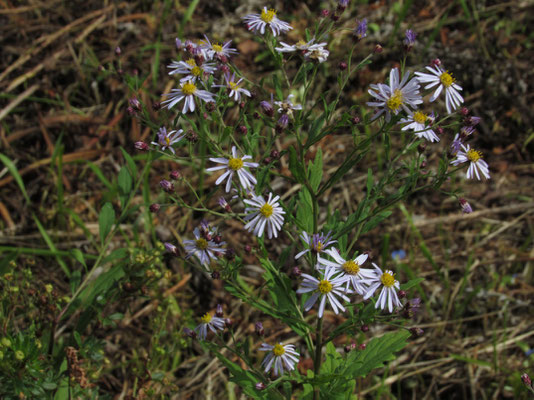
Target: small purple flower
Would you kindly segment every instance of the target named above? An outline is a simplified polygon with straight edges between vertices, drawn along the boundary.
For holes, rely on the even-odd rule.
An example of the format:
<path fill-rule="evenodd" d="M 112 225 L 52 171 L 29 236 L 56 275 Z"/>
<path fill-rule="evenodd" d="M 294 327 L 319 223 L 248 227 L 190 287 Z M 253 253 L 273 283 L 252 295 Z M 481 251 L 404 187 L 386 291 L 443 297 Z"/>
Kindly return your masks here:
<path fill-rule="evenodd" d="M 357 26 L 354 32 L 354 36 L 358 42 L 367 36 L 367 19 L 363 19 L 362 21 L 359 21 Z"/>
<path fill-rule="evenodd" d="M 217 304 L 216 309 L 216 316 L 218 317 L 222 317 L 223 315 L 223 309 L 221 304 Z"/>
<path fill-rule="evenodd" d="M 145 151 L 149 150 L 149 145 L 142 141 L 138 141 L 134 143 L 134 147 L 138 150 L 141 151 Z"/>
<path fill-rule="evenodd" d="M 160 147 L 161 151 L 165 151 L 167 148 L 170 149 L 173 154 L 175 154 L 175 149 L 174 151 L 173 145 L 177 143 L 184 137 L 182 128 L 178 131 L 174 130 L 168 132 L 164 126 L 159 129 L 157 142 L 150 142 L 154 145 Z"/>
<path fill-rule="evenodd" d="M 273 96 L 271 93 L 271 98 L 270 102 L 266 101 L 265 100 L 260 102 L 260 106 L 262 110 L 267 116 L 272 117 L 273 117 L 274 113 L 273 100 Z"/>
<path fill-rule="evenodd" d="M 265 389 L 266 387 L 266 385 L 262 382 L 257 382 L 255 385 L 256 390 L 261 391 Z"/>
<path fill-rule="evenodd" d="M 219 205 L 227 212 L 231 212 L 232 211 L 230 206 L 224 197 L 220 197 L 218 201 Z"/>
<path fill-rule="evenodd" d="M 178 254 L 178 250 L 176 246 L 170 243 L 166 242 L 164 244 L 165 250 L 174 255 L 176 255 Z"/>
<path fill-rule="evenodd" d="M 289 121 L 289 116 L 286 114 L 282 114 L 277 123 L 277 128 L 280 130 L 287 128 Z"/>
<path fill-rule="evenodd" d="M 453 141 L 451 145 L 451 152 L 454 154 L 458 153 L 461 149 L 461 147 L 463 144 L 463 142 L 461 138 L 459 133 L 458 132 L 455 136 Z"/>
<path fill-rule="evenodd" d="M 464 119 L 464 123 L 467 125 L 471 126 L 475 126 L 479 124 L 481 120 L 481 118 L 476 116 L 469 116 Z"/>
<path fill-rule="evenodd" d="M 255 333 L 259 336 L 263 336 L 265 333 L 263 326 L 261 322 L 256 322 L 255 325 Z"/>
<path fill-rule="evenodd" d="M 460 131 L 460 137 L 464 140 L 475 132 L 475 129 L 471 126 L 463 126 Z"/>
<path fill-rule="evenodd" d="M 177 50 L 182 50 L 182 49 L 184 45 L 184 43 L 178 38 L 176 38 L 175 41 L 175 43 Z"/>
<path fill-rule="evenodd" d="M 337 7 L 338 11 L 343 12 L 347 7 L 349 3 L 349 0 L 338 0 L 338 5 Z"/>
<path fill-rule="evenodd" d="M 463 212 L 464 213 L 468 214 L 473 212 L 473 210 L 471 206 L 465 198 L 460 198 L 459 201 L 461 207 Z"/>
<path fill-rule="evenodd" d="M 413 30 L 409 29 L 405 31 L 405 38 L 403 42 L 407 51 L 410 51 L 413 46 L 415 43 L 416 37 L 417 35 Z"/>

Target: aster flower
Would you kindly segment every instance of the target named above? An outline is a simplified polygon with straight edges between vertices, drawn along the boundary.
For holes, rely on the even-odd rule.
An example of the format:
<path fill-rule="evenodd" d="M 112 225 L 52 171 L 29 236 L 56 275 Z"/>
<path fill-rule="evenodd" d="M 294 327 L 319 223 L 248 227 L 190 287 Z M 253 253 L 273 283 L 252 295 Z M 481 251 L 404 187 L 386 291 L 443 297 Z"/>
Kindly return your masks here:
<path fill-rule="evenodd" d="M 413 30 L 409 29 L 405 31 L 405 38 L 403 42 L 405 46 L 405 47 L 408 51 L 411 50 L 411 49 L 415 43 L 416 37 L 417 35 Z"/>
<path fill-rule="evenodd" d="M 281 342 L 273 346 L 263 342 L 259 351 L 269 351 L 262 363 L 265 368 L 266 374 L 273 366 L 275 375 L 282 375 L 284 372 L 284 366 L 287 371 L 293 371 L 299 359 L 299 353 L 296 352 L 294 345 L 283 345 Z"/>
<path fill-rule="evenodd" d="M 333 248 L 324 252 L 333 258 L 334 262 L 328 260 L 318 255 L 318 269 L 333 269 L 335 273 L 341 273 L 346 279 L 346 287 L 348 288 L 351 282 L 355 292 L 362 295 L 366 292 L 367 287 L 364 283 L 363 279 L 368 279 L 374 277 L 374 271 L 372 270 L 361 268 L 361 265 L 367 260 L 368 256 L 367 254 L 361 254 L 353 260 L 346 260 L 341 257 L 337 249 Z"/>
<path fill-rule="evenodd" d="M 226 243 L 221 241 L 218 245 L 212 240 L 213 232 L 209 231 L 209 236 L 206 235 L 204 231 L 201 233 L 200 228 L 196 227 L 193 232 L 195 239 L 193 240 L 185 240 L 182 242 L 187 253 L 186 258 L 187 259 L 195 255 L 200 261 L 200 263 L 207 266 L 211 260 L 216 258 L 216 252 L 222 252 L 223 250 L 222 246 Z"/>
<path fill-rule="evenodd" d="M 207 171 L 215 171 L 225 169 L 226 171 L 219 177 L 215 183 L 218 185 L 227 179 L 225 188 L 226 192 L 229 192 L 231 188 L 231 184 L 234 173 L 237 173 L 241 186 L 245 189 L 249 188 L 256 184 L 257 182 L 255 178 L 245 167 L 252 168 L 258 167 L 258 163 L 243 161 L 253 158 L 247 155 L 238 158 L 236 148 L 234 145 L 232 148 L 232 157 L 228 158 L 210 158 L 210 161 L 224 165 L 208 168 Z"/>
<path fill-rule="evenodd" d="M 300 105 L 294 105 L 291 101 L 291 99 L 295 96 L 292 94 L 290 94 L 285 101 L 275 101 L 274 104 L 279 107 L 277 112 L 287 114 L 291 116 L 293 112 L 293 110 L 302 110 L 302 106 Z"/>
<path fill-rule="evenodd" d="M 169 71 L 169 75 L 178 74 L 185 74 L 185 77 L 181 78 L 180 82 L 185 82 L 189 81 L 194 82 L 198 79 L 202 79 L 204 74 L 208 74 L 212 75 L 216 70 L 215 64 L 211 63 L 203 63 L 199 66 L 193 57 L 185 61 L 174 61 L 167 67 L 174 70 L 170 72 Z"/>
<path fill-rule="evenodd" d="M 309 311 L 320 297 L 318 317 L 322 318 L 324 311 L 326 300 L 328 299 L 334 312 L 338 314 L 340 310 L 345 311 L 344 307 L 336 297 L 336 295 L 347 302 L 351 300 L 345 295 L 353 292 L 350 289 L 341 287 L 347 282 L 347 276 L 341 276 L 333 277 L 337 271 L 333 268 L 327 268 L 324 272 L 321 281 L 308 274 L 301 274 L 304 279 L 301 286 L 296 292 L 300 294 L 310 292 L 314 292 L 306 302 L 304 306 L 305 311 Z"/>
<path fill-rule="evenodd" d="M 326 61 L 329 55 L 329 51 L 327 50 L 323 47 L 319 47 L 309 51 L 304 54 L 304 58 L 305 60 L 319 63 L 322 63 Z"/>
<path fill-rule="evenodd" d="M 267 226 L 268 238 L 277 237 L 280 230 L 284 222 L 284 216 L 285 212 L 280 205 L 278 201 L 281 196 L 275 196 L 273 199 L 273 194 L 269 192 L 269 196 L 267 201 L 261 196 L 254 196 L 250 199 L 244 199 L 244 203 L 251 206 L 245 209 L 245 213 L 250 213 L 245 216 L 245 220 L 249 222 L 245 225 L 245 229 L 253 233 L 259 237 L 262 237 L 266 225 Z"/>
<path fill-rule="evenodd" d="M 463 213 L 464 213 L 468 214 L 473 212 L 473 210 L 471 206 L 468 201 L 464 198 L 459 198 L 459 203 L 462 209 Z"/>
<path fill-rule="evenodd" d="M 276 47 L 275 50 L 282 53 L 300 51 L 304 53 L 317 49 L 325 47 L 327 44 L 326 42 L 320 43 L 315 43 L 315 38 L 312 38 L 310 41 L 306 42 L 304 40 L 300 40 L 293 45 L 288 45 L 287 43 L 281 42 L 282 47 Z"/>
<path fill-rule="evenodd" d="M 378 112 L 373 116 L 372 120 L 377 118 L 385 112 L 386 114 L 386 122 L 389 122 L 392 114 L 397 115 L 403 109 L 407 114 L 411 111 L 409 107 L 416 109 L 418 105 L 423 102 L 422 98 L 419 92 L 419 81 L 415 78 L 408 80 L 411 72 L 407 71 L 399 83 L 399 70 L 395 68 L 390 71 L 389 80 L 389 84 L 371 84 L 368 92 L 379 101 L 373 102 L 368 102 L 367 106 L 378 107 Z"/>
<path fill-rule="evenodd" d="M 296 260 L 306 253 L 310 251 L 316 254 L 319 254 L 325 251 L 327 247 L 337 242 L 337 240 L 330 240 L 331 236 L 331 231 L 326 236 L 322 233 L 315 233 L 310 236 L 307 232 L 303 231 L 300 236 L 302 240 L 308 248 L 298 253 L 295 257 Z"/>
<path fill-rule="evenodd" d="M 182 82 L 179 89 L 172 89 L 171 92 L 163 95 L 170 98 L 161 103 L 167 105 L 167 108 L 170 109 L 183 99 L 185 99 L 184 106 L 181 113 L 186 113 L 189 111 L 193 112 L 195 109 L 195 105 L 194 96 L 206 102 L 214 101 L 213 94 L 205 90 L 198 89 L 195 84 L 195 83 L 191 81 Z"/>
<path fill-rule="evenodd" d="M 363 19 L 362 21 L 359 21 L 357 26 L 353 34 L 355 38 L 359 41 L 366 37 L 367 37 L 367 19 Z"/>
<path fill-rule="evenodd" d="M 432 73 L 429 73 L 416 72 L 415 74 L 421 84 L 427 84 L 424 89 L 429 89 L 439 85 L 430 99 L 430 102 L 435 101 L 442 91 L 445 89 L 445 97 L 446 109 L 449 114 L 463 103 L 464 101 L 463 97 L 459 93 L 462 89 L 456 82 L 451 73 L 443 69 L 438 65 L 424 67 Z"/>
<path fill-rule="evenodd" d="M 230 47 L 232 40 L 228 41 L 222 45 L 216 42 L 212 43 L 205 34 L 205 41 L 201 44 L 201 48 L 205 51 L 209 59 L 213 59 L 215 57 L 219 58 L 219 59 L 224 57 L 229 58 L 233 55 L 239 53 L 236 49 Z"/>
<path fill-rule="evenodd" d="M 429 125 L 429 124 L 434 118 L 433 116 L 429 116 L 420 111 L 411 112 L 410 110 L 407 118 L 404 118 L 399 122 L 408 124 L 402 128 L 403 131 L 409 129 L 413 130 L 415 135 L 419 138 L 423 138 L 431 142 L 438 142 L 441 140 L 439 138 Z"/>
<path fill-rule="evenodd" d="M 184 136 L 182 133 L 184 131 L 181 129 L 177 131 L 173 130 L 168 132 L 164 126 L 159 129 L 157 142 L 150 142 L 154 145 L 160 147 L 160 151 L 165 151 L 167 148 L 170 149 L 173 154 L 175 154 L 175 150 L 172 146 L 180 141 Z"/>
<path fill-rule="evenodd" d="M 456 134 L 451 145 L 451 152 L 454 154 L 458 153 L 460 150 L 463 143 L 462 139 L 459 133 L 456 133 Z"/>
<path fill-rule="evenodd" d="M 366 293 L 362 299 L 366 300 L 370 298 L 380 286 L 383 286 L 374 308 L 380 308 L 384 311 L 387 306 L 389 312 L 392 313 L 394 307 L 401 307 L 402 305 L 396 291 L 400 289 L 400 283 L 395 279 L 394 274 L 391 270 L 385 270 L 384 272 L 373 262 L 375 276 L 372 278 L 365 281 L 370 285 Z"/>
<path fill-rule="evenodd" d="M 228 72 L 224 76 L 226 85 L 213 85 L 219 87 L 227 87 L 229 90 L 229 97 L 233 97 L 236 102 L 241 101 L 241 94 L 251 97 L 251 93 L 247 90 L 242 87 L 243 78 L 240 78 L 236 83 L 235 78 L 235 74 L 230 75 Z"/>
<path fill-rule="evenodd" d="M 274 36 L 284 33 L 292 29 L 293 29 L 289 24 L 279 19 L 276 15 L 276 11 L 273 9 L 268 10 L 265 6 L 260 14 L 252 14 L 246 15 L 243 19 L 247 25 L 248 29 L 256 34 L 258 31 L 263 35 L 265 32 L 265 27 L 269 26 Z"/>
<path fill-rule="evenodd" d="M 480 172 L 486 179 L 490 179 L 488 165 L 482 158 L 482 153 L 479 151 L 470 148 L 469 144 L 465 145 L 461 144 L 461 150 L 458 151 L 456 155 L 456 159 L 451 161 L 451 164 L 455 166 L 464 163 L 468 161 L 470 162 L 467 173 L 467 179 L 473 179 L 475 175 L 478 180 L 480 180 Z"/>
<path fill-rule="evenodd" d="M 207 335 L 207 329 L 209 328 L 212 332 L 216 333 L 216 330 L 223 330 L 225 326 L 225 320 L 222 318 L 216 316 L 212 316 L 210 313 L 206 313 L 203 317 L 200 318 L 200 323 L 195 329 L 195 333 L 196 331 L 200 340 L 205 340 Z"/>

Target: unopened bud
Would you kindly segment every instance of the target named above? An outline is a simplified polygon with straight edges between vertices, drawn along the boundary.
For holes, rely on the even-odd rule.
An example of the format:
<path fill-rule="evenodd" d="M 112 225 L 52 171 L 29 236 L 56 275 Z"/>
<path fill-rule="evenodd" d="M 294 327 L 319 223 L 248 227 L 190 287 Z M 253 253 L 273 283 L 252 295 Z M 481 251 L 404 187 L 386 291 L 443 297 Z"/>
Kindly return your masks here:
<path fill-rule="evenodd" d="M 326 9 L 322 9 L 320 15 L 322 18 L 326 18 L 330 15 L 330 11 Z"/>
<path fill-rule="evenodd" d="M 264 383 L 262 382 L 257 382 L 255 385 L 256 390 L 261 391 L 265 389 L 266 387 Z"/>
<path fill-rule="evenodd" d="M 291 274 L 292 276 L 296 278 L 300 277 L 302 274 L 302 273 L 301 269 L 297 266 L 296 266 L 292 269 Z"/>
<path fill-rule="evenodd" d="M 374 53 L 378 54 L 382 53 L 383 49 L 383 48 L 380 44 L 376 44 L 374 49 Z"/>
<path fill-rule="evenodd" d="M 246 135 L 248 131 L 247 127 L 243 125 L 240 125 L 237 129 L 239 133 L 244 134 L 242 135 Z"/>
<path fill-rule="evenodd" d="M 229 73 L 230 72 L 230 68 L 225 64 L 224 64 L 220 66 L 219 69 L 223 74 Z"/>
<path fill-rule="evenodd" d="M 220 318 L 223 316 L 223 309 L 221 304 L 217 304 L 216 309 L 216 316 Z"/>
<path fill-rule="evenodd" d="M 277 125 L 276 127 L 283 130 L 283 129 L 287 128 L 287 127 L 289 123 L 289 118 L 287 114 L 282 114 L 277 123 Z"/>
<path fill-rule="evenodd" d="M 338 15 L 334 13 L 333 12 L 330 16 L 331 20 L 334 22 L 338 22 L 340 18 L 339 15 Z"/>
<path fill-rule="evenodd" d="M 224 321 L 226 326 L 228 327 L 232 327 L 233 323 L 233 321 L 229 318 L 225 318 Z"/>
<path fill-rule="evenodd" d="M 137 114 L 136 108 L 135 110 L 133 107 L 129 106 L 127 109 L 127 113 L 131 116 L 133 116 Z"/>
<path fill-rule="evenodd" d="M 232 211 L 230 205 L 229 205 L 224 197 L 220 197 L 218 203 L 219 201 L 219 205 L 227 212 L 231 212 Z"/>
<path fill-rule="evenodd" d="M 274 109 L 271 103 L 267 101 L 264 101 L 260 102 L 260 107 L 265 114 L 270 117 L 273 117 L 274 113 Z"/>
<path fill-rule="evenodd" d="M 212 279 L 216 280 L 219 279 L 220 279 L 220 273 L 217 271 L 213 271 L 211 274 Z"/>
<path fill-rule="evenodd" d="M 205 107 L 208 112 L 213 112 L 216 108 L 216 103 L 212 101 L 208 102 L 207 102 Z"/>
<path fill-rule="evenodd" d="M 181 172 L 177 170 L 172 170 L 170 174 L 170 179 L 173 180 L 177 180 L 181 178 Z"/>
<path fill-rule="evenodd" d="M 424 330 L 418 327 L 414 327 L 409 329 L 410 332 L 414 338 L 418 337 L 424 334 Z"/>
<path fill-rule="evenodd" d="M 271 163 L 272 161 L 271 157 L 266 157 L 263 161 L 264 164 L 267 165 Z"/>
<path fill-rule="evenodd" d="M 338 69 L 342 71 L 346 70 L 348 66 L 346 62 L 343 61 L 338 64 Z"/>
<path fill-rule="evenodd" d="M 129 99 L 129 103 L 131 107 L 138 111 L 141 110 L 141 104 L 137 98 L 136 97 L 132 97 L 134 98 Z"/>
<path fill-rule="evenodd" d="M 280 153 L 276 150 L 272 150 L 270 154 L 270 156 L 274 159 L 278 159 L 280 157 Z"/>
<path fill-rule="evenodd" d="M 438 127 L 437 126 L 436 131 L 438 135 L 443 135 L 444 133 L 444 129 L 442 127 Z"/>
<path fill-rule="evenodd" d="M 468 214 L 473 212 L 473 210 L 471 206 L 465 198 L 460 198 L 459 201 L 461 207 L 463 212 L 464 213 Z"/>
<path fill-rule="evenodd" d="M 166 242 L 164 244 L 165 250 L 174 255 L 178 255 L 178 250 L 176 246 L 170 243 Z"/>
<path fill-rule="evenodd" d="M 246 104 L 245 102 L 240 102 L 239 104 L 239 108 L 242 109 L 244 109 Z"/>
<path fill-rule="evenodd" d="M 356 344 L 354 343 L 349 344 L 351 345 L 347 345 L 344 347 L 344 351 L 347 353 L 355 349 L 356 348 Z"/>
<path fill-rule="evenodd" d="M 369 326 L 367 325 L 362 325 L 361 330 L 363 332 L 368 332 L 369 330 Z"/>
<path fill-rule="evenodd" d="M 194 143 L 198 141 L 198 134 L 192 130 L 189 130 L 186 135 L 186 139 L 191 142 Z"/>
<path fill-rule="evenodd" d="M 525 385 L 526 386 L 530 389 L 533 389 L 532 382 L 532 381 L 528 374 L 526 373 L 525 373 L 521 375 L 521 379 Z"/>
<path fill-rule="evenodd" d="M 361 119 L 357 116 L 355 116 L 351 118 L 351 123 L 355 125 L 359 124 L 361 121 Z"/>
<path fill-rule="evenodd" d="M 255 325 L 255 333 L 259 336 L 263 336 L 265 333 L 263 326 L 261 322 L 256 322 Z"/>
<path fill-rule="evenodd" d="M 254 112 L 253 114 L 253 118 L 257 120 L 260 119 L 260 114 L 258 112 Z"/>
<path fill-rule="evenodd" d="M 234 260 L 235 258 L 235 250 L 233 248 L 229 247 L 228 249 L 227 247 L 225 254 L 225 258 L 230 261 Z"/>
<path fill-rule="evenodd" d="M 252 250 L 252 247 L 251 246 L 247 244 L 244 248 L 245 252 L 250 254 Z"/>
<path fill-rule="evenodd" d="M 184 335 L 194 339 L 197 337 L 197 333 L 193 330 L 187 327 L 183 329 Z"/>
<path fill-rule="evenodd" d="M 159 111 L 161 108 L 161 103 L 159 102 L 154 102 L 152 105 L 153 110 L 155 111 Z"/>
<path fill-rule="evenodd" d="M 425 142 L 424 142 L 420 144 L 419 144 L 417 148 L 419 153 L 420 154 L 424 153 L 424 150 L 425 152 L 427 146 Z"/>
<path fill-rule="evenodd" d="M 469 115 L 470 111 L 466 107 L 462 107 L 460 110 L 460 114 L 465 117 Z"/>
<path fill-rule="evenodd" d="M 135 150 L 136 149 L 140 151 L 145 151 L 149 150 L 149 145 L 146 143 L 142 141 L 138 141 L 134 143 Z"/>
<path fill-rule="evenodd" d="M 158 203 L 154 203 L 149 206 L 149 211 L 153 213 L 157 213 L 160 209 L 160 205 Z"/>
<path fill-rule="evenodd" d="M 164 179 L 159 182 L 160 186 L 165 192 L 170 193 L 174 192 L 174 184 L 169 181 Z"/>
<path fill-rule="evenodd" d="M 222 236 L 220 234 L 216 234 L 213 238 L 213 240 L 216 244 L 220 244 L 222 241 Z"/>
<path fill-rule="evenodd" d="M 122 52 L 120 47 L 118 45 L 115 49 L 115 54 L 118 56 L 120 56 Z"/>
<path fill-rule="evenodd" d="M 366 349 L 366 345 L 367 344 L 363 343 L 359 345 L 358 348 L 358 349 L 362 351 Z"/>
<path fill-rule="evenodd" d="M 441 62 L 439 58 L 437 58 L 432 60 L 431 59 L 430 65 L 433 66 L 441 66 Z"/>
<path fill-rule="evenodd" d="M 406 291 L 402 290 L 401 290 L 398 292 L 398 296 L 400 299 L 405 298 L 407 294 Z"/>

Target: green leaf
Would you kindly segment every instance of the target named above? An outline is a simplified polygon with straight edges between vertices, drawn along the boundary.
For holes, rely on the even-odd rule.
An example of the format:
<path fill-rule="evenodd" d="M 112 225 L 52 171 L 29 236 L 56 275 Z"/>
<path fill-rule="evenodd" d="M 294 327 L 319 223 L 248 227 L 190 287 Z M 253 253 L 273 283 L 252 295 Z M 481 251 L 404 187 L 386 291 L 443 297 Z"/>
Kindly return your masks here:
<path fill-rule="evenodd" d="M 316 192 L 320 184 L 322 177 L 323 173 L 323 169 L 322 152 L 321 148 L 318 148 L 314 163 L 310 162 L 309 165 L 310 184 L 314 191 Z"/>
<path fill-rule="evenodd" d="M 426 279 L 423 278 L 415 278 L 417 279 L 413 279 L 405 283 L 400 285 L 400 289 L 405 291 L 413 287 L 418 285 Z"/>
<path fill-rule="evenodd" d="M 296 221 L 299 227 L 305 231 L 312 232 L 313 228 L 313 212 L 312 199 L 310 193 L 306 187 L 299 191 L 298 199 L 298 203 L 296 213 Z"/>
<path fill-rule="evenodd" d="M 99 232 L 102 244 L 103 244 L 111 229 L 115 221 L 115 212 L 111 203 L 107 202 L 109 203 L 105 203 L 99 215 Z"/>
<path fill-rule="evenodd" d="M 27 203 L 31 202 L 25 188 L 25 186 L 22 178 L 18 171 L 17 167 L 15 165 L 8 157 L 1 153 L 0 154 L 0 160 L 4 163 L 6 167 L 13 177 L 15 181 L 19 187 Z"/>
<path fill-rule="evenodd" d="M 293 147 L 289 147 L 289 168 L 294 178 L 300 183 L 304 183 L 305 181 L 305 174 L 304 169 L 300 162 L 298 160 L 295 148 Z"/>
<path fill-rule="evenodd" d="M 284 98 L 282 89 L 280 81 L 277 75 L 275 74 L 273 74 L 273 83 L 278 100 L 284 100 Z"/>
<path fill-rule="evenodd" d="M 124 208 L 127 202 L 130 195 L 132 189 L 133 181 L 129 171 L 127 167 L 123 166 L 119 172 L 118 176 L 118 180 L 119 194 L 121 206 Z"/>
<path fill-rule="evenodd" d="M 38 229 L 44 240 L 50 249 L 55 255 L 58 263 L 68 277 L 71 275 L 70 271 L 68 267 L 59 254 L 55 245 L 40 221 L 34 213 L 33 217 Z"/>
<path fill-rule="evenodd" d="M 87 269 L 87 266 L 82 252 L 78 249 L 71 249 L 70 252 L 73 258 L 77 260 L 79 262 Z"/>
<path fill-rule="evenodd" d="M 365 223 L 364 227 L 362 229 L 361 234 L 367 233 L 368 232 L 373 229 L 377 226 L 384 220 L 388 218 L 392 213 L 391 211 L 384 211 L 372 217 L 369 221 Z"/>

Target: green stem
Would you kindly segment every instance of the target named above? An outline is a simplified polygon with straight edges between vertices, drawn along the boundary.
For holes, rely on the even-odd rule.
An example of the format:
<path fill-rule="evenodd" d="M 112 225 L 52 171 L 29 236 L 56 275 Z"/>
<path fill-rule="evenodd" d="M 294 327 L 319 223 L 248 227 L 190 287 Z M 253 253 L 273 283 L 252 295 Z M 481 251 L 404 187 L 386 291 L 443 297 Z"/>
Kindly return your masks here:
<path fill-rule="evenodd" d="M 319 374 L 321 365 L 322 357 L 322 327 L 323 319 L 318 317 L 316 332 L 316 344 L 315 348 L 314 369 L 314 377 L 317 377 Z M 314 392 L 313 397 L 314 400 L 319 400 L 320 392 L 320 387 L 317 383 L 314 388 Z"/>

